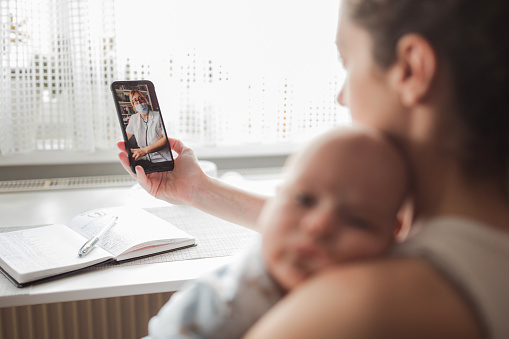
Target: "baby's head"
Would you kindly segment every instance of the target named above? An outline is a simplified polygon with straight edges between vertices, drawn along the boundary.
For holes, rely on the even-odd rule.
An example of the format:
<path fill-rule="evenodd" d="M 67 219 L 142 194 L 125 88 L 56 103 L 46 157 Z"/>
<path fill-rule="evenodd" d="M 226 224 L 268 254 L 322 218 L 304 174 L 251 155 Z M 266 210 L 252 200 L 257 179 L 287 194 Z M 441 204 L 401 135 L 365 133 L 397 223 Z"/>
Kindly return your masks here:
<path fill-rule="evenodd" d="M 327 133 L 317 139 L 301 152 L 288 160 L 286 179 L 275 197 L 268 201 L 261 213 L 259 225 L 264 228 L 263 255 L 271 274 L 285 290 L 290 290 L 307 278 L 330 265 L 380 255 L 392 244 L 400 226 L 396 216 L 407 193 L 408 175 L 404 160 L 392 143 L 375 131 L 358 128 L 341 128 Z"/>

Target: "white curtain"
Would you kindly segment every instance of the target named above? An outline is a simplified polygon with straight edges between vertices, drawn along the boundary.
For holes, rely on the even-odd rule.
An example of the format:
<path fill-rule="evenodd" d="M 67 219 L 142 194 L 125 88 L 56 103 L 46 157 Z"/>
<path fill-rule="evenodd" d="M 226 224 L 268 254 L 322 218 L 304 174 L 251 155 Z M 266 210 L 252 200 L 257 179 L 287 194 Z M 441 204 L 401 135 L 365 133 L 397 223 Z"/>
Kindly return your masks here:
<path fill-rule="evenodd" d="M 108 89 L 109 84 L 116 76 L 116 50 L 113 0 L 0 0 L 1 36 L 1 81 L 2 101 L 0 133 L 1 141 L 0 148 L 2 154 L 15 154 L 38 150 L 65 150 L 92 151 L 98 148 L 110 148 L 119 135 L 116 117 L 111 114 L 113 107 Z"/>
<path fill-rule="evenodd" d="M 108 85 L 114 80 L 148 79 L 154 82 L 168 132 L 194 145 L 217 145 L 247 143 L 268 144 L 294 142 L 309 138 L 334 125 L 350 123 L 349 112 L 334 102 L 344 76 L 339 64 L 334 44 L 339 0 L 304 1 L 270 0 L 94 0 L 0 0 L 1 36 L 1 102 L 0 149 L 3 156 L 38 150 L 65 150 L 88 151 L 104 148 L 113 148 L 121 134 Z"/>

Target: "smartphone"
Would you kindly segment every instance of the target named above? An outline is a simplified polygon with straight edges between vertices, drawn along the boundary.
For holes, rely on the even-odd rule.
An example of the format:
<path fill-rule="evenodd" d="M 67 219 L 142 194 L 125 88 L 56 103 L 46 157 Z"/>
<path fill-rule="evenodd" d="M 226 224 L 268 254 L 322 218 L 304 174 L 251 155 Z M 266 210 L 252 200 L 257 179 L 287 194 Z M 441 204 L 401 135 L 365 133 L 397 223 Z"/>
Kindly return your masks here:
<path fill-rule="evenodd" d="M 154 86 L 152 82 L 147 80 L 137 80 L 133 81 L 116 81 L 111 84 L 111 88 L 119 121 L 126 147 L 131 169 L 135 174 L 135 167 L 139 165 L 143 167 L 146 173 L 169 171 L 173 170 L 174 166 L 174 161 L 161 113 Z"/>

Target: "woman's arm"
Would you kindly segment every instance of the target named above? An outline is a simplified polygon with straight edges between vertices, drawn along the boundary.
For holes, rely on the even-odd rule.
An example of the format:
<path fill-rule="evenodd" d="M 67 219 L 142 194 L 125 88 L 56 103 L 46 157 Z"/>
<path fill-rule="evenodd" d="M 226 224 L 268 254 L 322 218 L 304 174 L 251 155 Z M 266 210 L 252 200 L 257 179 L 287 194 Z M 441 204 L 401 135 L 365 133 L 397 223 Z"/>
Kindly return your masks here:
<path fill-rule="evenodd" d="M 477 321 L 472 312 L 456 290 L 440 275 L 424 262 L 408 259 L 388 260 L 339 267 L 320 274 L 292 292 L 254 325 L 245 337 L 249 339 L 274 338 L 347 338 L 351 339 L 382 338 L 481 338 L 481 332 Z"/>
<path fill-rule="evenodd" d="M 134 160 L 138 160 L 138 158 L 150 153 L 156 152 L 166 147 L 166 140 L 165 136 L 164 136 L 159 139 L 153 143 L 145 147 L 137 149 L 133 149 L 132 151 L 134 159 Z"/>
<path fill-rule="evenodd" d="M 136 174 L 132 173 L 127 156 L 124 141 L 117 144 L 120 150 L 119 157 L 121 163 L 128 173 L 138 180 L 141 186 L 152 195 L 173 204 L 183 204 L 192 206 L 205 212 L 221 218 L 256 230 L 256 222 L 259 213 L 267 197 L 248 192 L 226 184 L 214 178 L 207 176 L 201 169 L 193 150 L 183 144 L 180 140 L 169 138 L 171 149 L 179 155 L 175 159 L 175 167 L 173 171 L 146 174 L 141 166 L 136 166 Z"/>

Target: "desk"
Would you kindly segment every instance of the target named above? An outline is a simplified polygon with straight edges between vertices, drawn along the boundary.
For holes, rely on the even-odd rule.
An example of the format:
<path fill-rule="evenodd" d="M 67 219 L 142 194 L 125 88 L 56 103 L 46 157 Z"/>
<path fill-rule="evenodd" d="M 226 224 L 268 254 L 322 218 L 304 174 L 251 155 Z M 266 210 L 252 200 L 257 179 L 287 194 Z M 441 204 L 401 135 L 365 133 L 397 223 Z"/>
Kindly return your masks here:
<path fill-rule="evenodd" d="M 208 271 L 225 264 L 232 260 L 231 256 L 211 258 L 113 267 L 84 273 L 28 287 L 18 294 L 0 292 L 0 311 L 8 311 L 11 307 L 37 305 L 51 303 L 85 301 L 96 299 L 162 293 L 177 291 L 186 283 Z M 6 193 L 0 195 L 0 227 L 28 226 L 55 223 L 64 223 L 85 210 L 110 206 L 129 205 L 145 208 L 172 206 L 150 196 L 137 185 L 130 187 L 32 192 Z M 273 194 L 276 186 L 280 181 L 280 176 L 271 176 L 265 180 L 259 176 L 252 180 L 247 176 L 242 177 L 233 173 L 226 173 L 224 179 L 237 186 L 267 194 Z M 117 337 L 125 337 L 125 333 L 119 333 Z M 143 325 L 146 329 L 146 320 L 142 320 Z M 0 318 L 0 327 L 5 324 Z M 13 292 L 19 291 L 13 286 Z M 51 328 L 52 324 L 45 326 Z M 114 337 L 111 333 L 108 337 Z M 2 334 L 0 329 L 0 339 Z"/>

